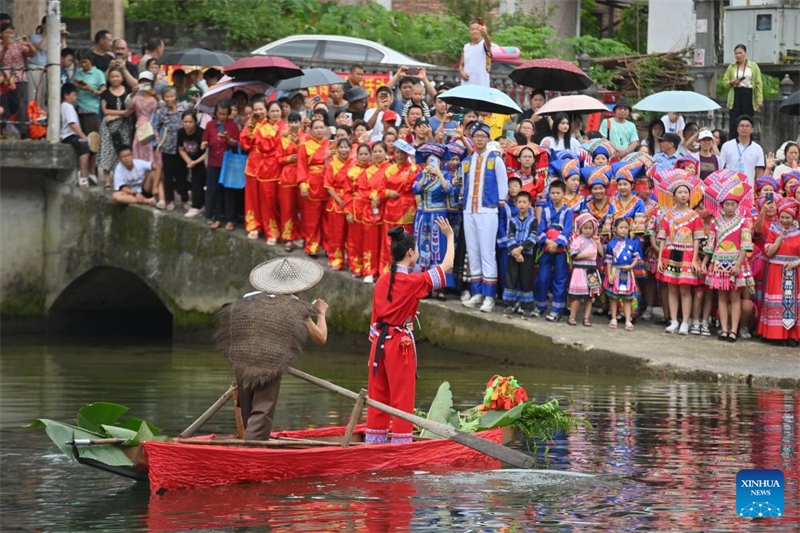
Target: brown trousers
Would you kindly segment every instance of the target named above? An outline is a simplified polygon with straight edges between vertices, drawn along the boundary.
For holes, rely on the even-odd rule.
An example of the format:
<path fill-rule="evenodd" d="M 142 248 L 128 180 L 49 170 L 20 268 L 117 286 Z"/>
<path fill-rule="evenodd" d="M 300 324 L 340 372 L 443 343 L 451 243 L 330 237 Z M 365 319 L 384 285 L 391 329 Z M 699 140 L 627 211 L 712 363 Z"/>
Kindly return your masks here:
<path fill-rule="evenodd" d="M 237 382 L 239 406 L 245 430 L 243 437 L 246 440 L 269 440 L 274 420 L 274 415 L 280 390 L 281 378 L 280 374 L 265 384 L 254 387 L 246 387 Z"/>

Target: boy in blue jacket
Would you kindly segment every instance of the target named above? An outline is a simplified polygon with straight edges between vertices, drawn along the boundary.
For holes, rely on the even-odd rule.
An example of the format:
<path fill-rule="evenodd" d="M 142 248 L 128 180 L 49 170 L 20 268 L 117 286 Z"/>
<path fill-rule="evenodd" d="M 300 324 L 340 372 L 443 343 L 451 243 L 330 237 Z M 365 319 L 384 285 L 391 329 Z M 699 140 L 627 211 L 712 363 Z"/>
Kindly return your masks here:
<path fill-rule="evenodd" d="M 549 185 L 549 195 L 551 202 L 542 209 L 542 215 L 538 227 L 538 241 L 541 251 L 538 276 L 535 286 L 535 302 L 536 308 L 533 313 L 533 317 L 540 317 L 547 309 L 548 292 L 552 292 L 552 302 L 551 311 L 546 318 L 550 322 L 560 321 L 566 307 L 567 291 L 570 275 L 567 259 L 567 252 L 573 224 L 573 212 L 564 202 L 564 196 L 566 192 L 566 186 L 563 181 L 555 181 Z"/>
<path fill-rule="evenodd" d="M 533 310 L 534 298 L 534 252 L 537 240 L 536 221 L 533 215 L 531 194 L 523 191 L 516 195 L 516 214 L 508 221 L 507 247 L 510 258 L 507 264 L 503 296 L 503 300 L 506 304 L 504 315 L 510 318 L 521 307 L 523 318 L 529 318 Z"/>

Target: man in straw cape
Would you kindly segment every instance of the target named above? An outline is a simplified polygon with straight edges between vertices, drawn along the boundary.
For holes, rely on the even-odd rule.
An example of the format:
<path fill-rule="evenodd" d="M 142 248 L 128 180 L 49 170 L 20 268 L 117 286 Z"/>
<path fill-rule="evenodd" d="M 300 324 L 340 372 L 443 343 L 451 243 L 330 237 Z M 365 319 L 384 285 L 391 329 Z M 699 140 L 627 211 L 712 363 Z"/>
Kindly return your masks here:
<path fill-rule="evenodd" d="M 323 276 L 323 267 L 308 258 L 286 257 L 269 260 L 255 267 L 250 273 L 250 283 L 258 290 L 226 306 L 218 314 L 217 343 L 224 356 L 228 360 L 237 383 L 239 403 L 245 430 L 243 438 L 247 440 L 269 440 L 283 372 L 302 351 L 302 346 L 309 337 L 317 344 L 325 344 L 327 336 L 326 312 L 329 304 L 320 299 L 310 304 L 299 299 L 296 295 L 314 287 Z"/>

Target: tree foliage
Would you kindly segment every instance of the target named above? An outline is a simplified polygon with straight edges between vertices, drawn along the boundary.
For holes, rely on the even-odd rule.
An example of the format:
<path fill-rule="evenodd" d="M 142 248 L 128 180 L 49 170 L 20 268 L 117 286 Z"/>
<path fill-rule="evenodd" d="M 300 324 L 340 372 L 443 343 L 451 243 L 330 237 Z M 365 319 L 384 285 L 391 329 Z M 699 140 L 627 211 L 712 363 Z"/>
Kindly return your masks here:
<path fill-rule="evenodd" d="M 499 8 L 500 0 L 444 0 L 444 4 L 448 15 L 454 17 L 466 25 L 473 19 L 484 18 L 487 25 L 491 25 L 491 12 Z"/>
<path fill-rule="evenodd" d="M 638 53 L 647 53 L 648 13 L 648 8 L 645 2 L 637 0 L 623 11 L 620 26 L 616 36 L 619 41 L 625 44 Z"/>

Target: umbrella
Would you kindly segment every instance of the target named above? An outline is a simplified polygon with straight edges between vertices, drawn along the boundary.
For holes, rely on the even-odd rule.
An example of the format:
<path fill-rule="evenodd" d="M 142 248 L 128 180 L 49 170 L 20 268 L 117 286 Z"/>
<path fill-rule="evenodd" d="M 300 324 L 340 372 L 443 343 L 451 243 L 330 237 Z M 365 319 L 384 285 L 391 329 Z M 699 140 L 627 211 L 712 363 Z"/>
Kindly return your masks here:
<path fill-rule="evenodd" d="M 312 68 L 308 69 L 303 69 L 303 75 L 283 80 L 277 84 L 276 89 L 283 91 L 289 91 L 319 86 L 324 86 L 343 83 L 344 79 L 331 70 L 324 68 Z"/>
<path fill-rule="evenodd" d="M 594 82 L 589 76 L 572 63 L 556 59 L 537 59 L 524 62 L 510 73 L 509 77 L 515 82 L 521 85 L 543 90 L 567 92 L 572 91 L 577 91 L 589 88 Z"/>
<path fill-rule="evenodd" d="M 510 115 L 522 112 L 521 108 L 508 96 L 499 90 L 484 86 L 467 84 L 459 86 L 439 94 L 437 97 L 451 105 L 456 105 L 478 111 Z"/>
<path fill-rule="evenodd" d="M 641 100 L 633 107 L 639 111 L 662 112 L 674 112 L 685 113 L 709 111 L 720 109 L 719 105 L 711 99 L 698 93 L 691 91 L 663 91 L 649 96 Z"/>
<path fill-rule="evenodd" d="M 789 96 L 786 100 L 782 102 L 779 108 L 779 111 L 784 114 L 796 116 L 800 116 L 800 91 L 797 91 Z"/>
<path fill-rule="evenodd" d="M 261 81 L 274 86 L 278 81 L 303 75 L 302 69 L 290 61 L 284 58 L 275 56 L 249 56 L 238 60 L 225 68 L 225 73 L 238 81 Z"/>
<path fill-rule="evenodd" d="M 579 113 L 607 112 L 607 108 L 603 103 L 596 99 L 585 95 L 569 95 L 554 98 L 545 103 L 534 115 L 545 115 L 563 112 L 568 114 Z"/>
<path fill-rule="evenodd" d="M 213 113 L 216 106 L 221 100 L 231 99 L 234 92 L 241 91 L 247 94 L 248 98 L 257 95 L 265 95 L 272 87 L 264 82 L 256 81 L 236 81 L 226 77 L 227 81 L 222 81 L 211 88 L 203 95 L 203 97 L 195 106 L 197 110 L 207 113 Z"/>
<path fill-rule="evenodd" d="M 158 64 L 163 65 L 181 65 L 204 66 L 218 66 L 225 67 L 235 62 L 229 55 L 200 48 L 192 48 L 184 50 L 174 51 L 166 53 L 158 60 Z"/>

